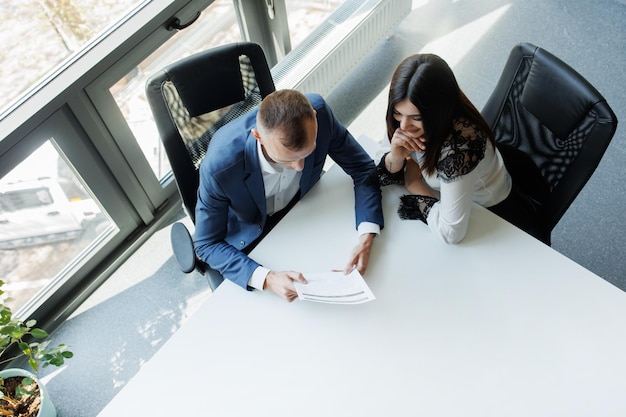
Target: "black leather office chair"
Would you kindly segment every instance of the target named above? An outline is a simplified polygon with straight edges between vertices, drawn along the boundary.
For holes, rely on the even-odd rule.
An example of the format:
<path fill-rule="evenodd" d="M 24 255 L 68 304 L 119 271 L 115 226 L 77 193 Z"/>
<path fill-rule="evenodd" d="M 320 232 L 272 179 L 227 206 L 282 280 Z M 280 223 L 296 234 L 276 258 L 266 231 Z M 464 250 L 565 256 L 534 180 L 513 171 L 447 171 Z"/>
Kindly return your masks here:
<path fill-rule="evenodd" d="M 147 80 L 146 89 L 147 98 L 176 181 L 186 213 L 194 223 L 199 181 L 199 168 L 213 134 L 222 126 L 257 106 L 263 98 L 276 89 L 263 51 L 259 45 L 249 42 L 242 42 L 218 47 L 187 57 L 164 68 Z M 176 222 L 171 229 L 171 238 L 175 258 L 182 271 L 188 273 L 195 270 L 207 276 L 211 288 L 215 289 L 223 280 L 221 275 L 196 258 L 191 235 L 183 223 Z"/>
<path fill-rule="evenodd" d="M 526 230 L 545 243 L 551 245 L 551 232 L 596 169 L 616 130 L 617 118 L 603 96 L 586 80 L 568 65 L 547 51 L 528 43 L 521 43 L 513 48 L 496 87 L 482 110 L 483 115 L 494 131 L 499 148 L 515 184 L 522 189 L 538 214 L 537 226 L 534 231 Z"/>

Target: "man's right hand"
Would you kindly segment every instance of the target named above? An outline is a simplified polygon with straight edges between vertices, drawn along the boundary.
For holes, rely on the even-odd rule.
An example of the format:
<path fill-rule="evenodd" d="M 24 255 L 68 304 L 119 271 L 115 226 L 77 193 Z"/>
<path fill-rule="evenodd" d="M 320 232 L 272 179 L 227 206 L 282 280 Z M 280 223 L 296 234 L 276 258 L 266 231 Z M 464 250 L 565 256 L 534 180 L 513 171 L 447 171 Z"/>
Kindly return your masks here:
<path fill-rule="evenodd" d="M 267 276 L 264 283 L 263 289 L 272 291 L 282 298 L 290 302 L 294 301 L 298 296 L 297 292 L 294 285 L 294 281 L 298 281 L 306 285 L 307 282 L 302 273 L 293 271 L 270 271 Z"/>

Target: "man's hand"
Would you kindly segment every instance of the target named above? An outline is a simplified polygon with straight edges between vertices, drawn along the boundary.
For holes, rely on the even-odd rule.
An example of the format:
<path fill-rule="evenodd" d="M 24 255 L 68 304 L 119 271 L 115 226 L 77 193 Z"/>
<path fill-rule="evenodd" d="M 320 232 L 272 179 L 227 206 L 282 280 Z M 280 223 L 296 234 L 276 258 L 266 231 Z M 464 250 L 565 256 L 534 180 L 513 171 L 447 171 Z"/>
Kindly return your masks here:
<path fill-rule="evenodd" d="M 362 275 L 365 273 L 371 249 L 375 235 L 374 233 L 365 233 L 359 237 L 359 242 L 352 250 L 349 261 L 344 270 L 344 274 L 349 274 L 355 267 Z"/>
<path fill-rule="evenodd" d="M 270 271 L 267 276 L 264 283 L 263 289 L 266 290 L 268 289 L 272 291 L 282 298 L 290 302 L 294 301 L 298 296 L 297 292 L 294 285 L 294 281 L 298 281 L 306 285 L 307 282 L 302 273 L 291 271 Z"/>

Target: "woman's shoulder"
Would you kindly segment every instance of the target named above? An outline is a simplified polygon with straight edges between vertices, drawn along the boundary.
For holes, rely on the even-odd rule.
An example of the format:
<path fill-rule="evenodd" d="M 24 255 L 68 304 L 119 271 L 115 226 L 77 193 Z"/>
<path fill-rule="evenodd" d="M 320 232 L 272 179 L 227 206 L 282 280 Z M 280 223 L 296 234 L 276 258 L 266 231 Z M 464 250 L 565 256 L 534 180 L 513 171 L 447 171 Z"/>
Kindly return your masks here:
<path fill-rule="evenodd" d="M 441 160 L 450 153 L 459 152 L 474 149 L 480 149 L 484 150 L 488 141 L 488 135 L 476 124 L 468 119 L 462 117 L 454 120 L 451 134 L 448 137 L 443 143 L 441 151 Z"/>
<path fill-rule="evenodd" d="M 443 144 L 440 155 L 437 167 L 438 175 L 443 181 L 450 181 L 455 179 L 472 171 L 484 157 L 488 139 L 487 134 L 476 124 L 463 116 L 453 121 L 453 125 L 452 132 Z"/>
<path fill-rule="evenodd" d="M 472 141 L 476 141 L 486 143 L 488 138 L 488 134 L 482 130 L 482 128 L 475 122 L 465 117 L 460 117 L 453 120 L 453 129 L 452 136 L 458 143 L 463 144 Z"/>

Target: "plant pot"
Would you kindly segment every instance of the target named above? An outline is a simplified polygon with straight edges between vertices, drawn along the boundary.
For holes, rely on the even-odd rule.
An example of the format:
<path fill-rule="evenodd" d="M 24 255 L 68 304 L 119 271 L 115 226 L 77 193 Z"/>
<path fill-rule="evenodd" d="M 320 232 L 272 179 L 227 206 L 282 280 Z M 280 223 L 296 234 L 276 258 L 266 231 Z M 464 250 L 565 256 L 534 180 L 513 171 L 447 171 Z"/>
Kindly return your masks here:
<path fill-rule="evenodd" d="M 40 391 L 41 403 L 39 411 L 36 415 L 38 417 L 56 417 L 57 415 L 56 410 L 51 400 L 43 383 L 32 373 L 23 369 L 17 368 L 10 368 L 0 371 L 0 377 L 6 379 L 12 377 L 30 377 L 38 386 Z"/>

